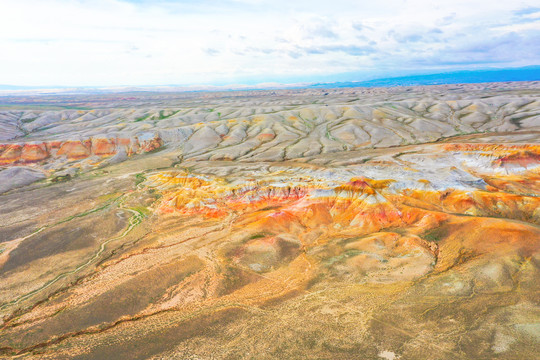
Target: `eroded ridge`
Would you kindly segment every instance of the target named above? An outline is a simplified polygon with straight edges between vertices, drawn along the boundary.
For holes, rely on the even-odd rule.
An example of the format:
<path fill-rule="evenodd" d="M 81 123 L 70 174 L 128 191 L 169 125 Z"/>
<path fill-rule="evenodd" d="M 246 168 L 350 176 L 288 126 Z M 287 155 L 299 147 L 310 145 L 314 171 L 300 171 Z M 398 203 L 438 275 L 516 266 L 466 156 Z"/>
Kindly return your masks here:
<path fill-rule="evenodd" d="M 382 355 L 405 359 L 534 358 L 538 346 L 540 251 L 540 157 L 536 89 L 510 88 L 443 88 L 431 98 L 418 89 L 328 92 L 288 92 L 290 98 L 264 95 L 212 95 L 203 100 L 192 94 L 177 98 L 167 111 L 144 104 L 111 107 L 95 110 L 8 111 L 13 118 L 22 117 L 49 124 L 5 141 L 1 157 L 13 159 L 0 172 L 12 176 L 0 197 L 0 357 L 38 359 L 102 359 L 107 358 L 160 359 L 312 358 L 375 359 Z M 61 136 L 46 129 L 65 125 L 68 131 Z M 327 103 L 312 103 L 329 96 Z"/>

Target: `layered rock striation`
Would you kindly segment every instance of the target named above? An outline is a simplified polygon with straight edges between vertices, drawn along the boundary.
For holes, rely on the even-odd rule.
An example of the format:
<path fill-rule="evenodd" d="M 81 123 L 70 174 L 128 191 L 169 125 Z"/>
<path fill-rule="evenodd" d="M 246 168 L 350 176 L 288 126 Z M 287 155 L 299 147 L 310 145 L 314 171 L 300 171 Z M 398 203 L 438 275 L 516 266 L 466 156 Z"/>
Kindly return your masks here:
<path fill-rule="evenodd" d="M 163 146 L 163 141 L 157 135 L 151 136 L 147 136 L 143 137 L 136 137 L 132 139 L 120 138 L 92 138 L 85 140 L 73 140 L 24 143 L 0 144 L 0 165 L 23 165 L 44 163 L 48 161 L 63 158 L 71 161 L 82 160 L 93 156 L 102 157 L 114 156 L 118 153 L 123 153 L 129 156 L 142 153 L 150 152 L 158 149 Z"/>

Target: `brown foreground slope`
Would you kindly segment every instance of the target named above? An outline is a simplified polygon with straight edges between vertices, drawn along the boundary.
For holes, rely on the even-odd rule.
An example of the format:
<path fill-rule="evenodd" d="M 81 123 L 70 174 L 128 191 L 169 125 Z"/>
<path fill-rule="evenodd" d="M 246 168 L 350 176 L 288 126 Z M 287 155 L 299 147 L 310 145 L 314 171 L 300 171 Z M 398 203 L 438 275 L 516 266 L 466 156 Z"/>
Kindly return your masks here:
<path fill-rule="evenodd" d="M 358 359 L 534 359 L 540 340 L 540 145 L 538 139 L 540 125 L 537 84 L 518 84 L 377 90 L 357 90 L 272 94 L 263 93 L 179 99 L 150 97 L 147 105 L 119 103 L 118 108 L 104 107 L 90 111 L 9 109 L 4 128 L 37 114 L 36 120 L 49 125 L 6 140 L 0 158 L 7 159 L 1 174 L 22 174 L 15 186 L 4 186 L 0 201 L 0 358 L 57 359 L 260 359 L 289 358 Z M 50 146 L 54 142 L 82 145 L 88 152 L 79 157 Z M 122 146 L 141 145 L 144 140 L 156 141 L 148 151 L 128 151 Z M 48 154 L 39 160 L 26 161 L 36 145 Z M 171 106 L 171 111 L 145 109 L 158 100 Z M 137 114 L 131 120 L 117 116 L 116 112 Z M 123 126 L 123 134 L 110 129 Z"/>

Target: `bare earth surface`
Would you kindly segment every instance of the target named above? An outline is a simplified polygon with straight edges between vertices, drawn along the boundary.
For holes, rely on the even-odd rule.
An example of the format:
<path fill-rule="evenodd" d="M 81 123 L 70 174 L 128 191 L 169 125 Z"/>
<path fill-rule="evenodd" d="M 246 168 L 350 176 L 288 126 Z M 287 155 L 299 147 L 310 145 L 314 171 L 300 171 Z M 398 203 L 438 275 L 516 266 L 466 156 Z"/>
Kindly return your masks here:
<path fill-rule="evenodd" d="M 0 359 L 536 359 L 540 337 L 540 82 L 504 83 L 361 89 L 260 91 L 208 93 L 141 93 L 0 98 Z"/>

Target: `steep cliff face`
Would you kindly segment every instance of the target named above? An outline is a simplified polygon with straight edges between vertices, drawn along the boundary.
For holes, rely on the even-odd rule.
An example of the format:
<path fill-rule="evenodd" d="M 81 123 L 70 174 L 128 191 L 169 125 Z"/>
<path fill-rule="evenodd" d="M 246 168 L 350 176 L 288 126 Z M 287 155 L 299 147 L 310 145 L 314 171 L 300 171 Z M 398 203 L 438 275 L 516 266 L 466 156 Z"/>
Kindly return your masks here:
<path fill-rule="evenodd" d="M 0 144 L 0 165 L 23 165 L 40 163 L 44 163 L 58 159 L 66 159 L 70 161 L 82 160 L 92 156 L 103 157 L 110 157 L 122 151 L 129 156 L 153 151 L 163 146 L 163 142 L 157 134 L 153 136 L 147 135 L 131 139 L 121 138 L 91 138 L 84 140 L 48 141 L 50 142 L 32 143 Z"/>

